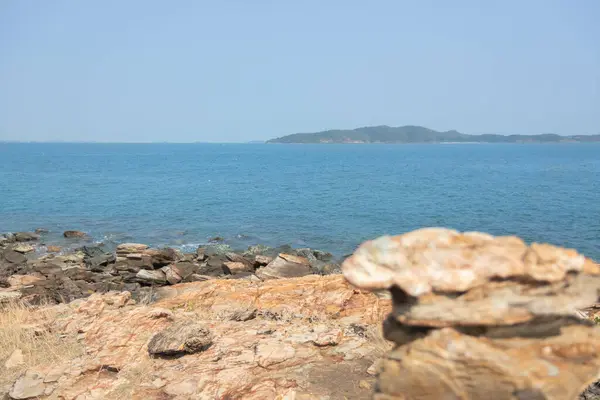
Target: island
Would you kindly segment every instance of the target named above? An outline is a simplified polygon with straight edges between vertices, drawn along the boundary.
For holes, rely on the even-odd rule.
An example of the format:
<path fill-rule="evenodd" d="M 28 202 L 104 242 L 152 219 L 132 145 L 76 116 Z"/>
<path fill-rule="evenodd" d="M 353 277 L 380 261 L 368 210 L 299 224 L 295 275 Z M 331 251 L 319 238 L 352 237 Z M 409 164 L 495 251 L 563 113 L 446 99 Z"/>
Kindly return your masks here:
<path fill-rule="evenodd" d="M 410 126 L 392 127 L 384 125 L 380 126 L 363 127 L 350 130 L 329 130 L 313 133 L 297 133 L 269 140 L 266 143 L 324 144 L 331 143 L 342 143 L 346 144 L 357 143 L 363 144 L 368 143 L 384 143 L 388 144 L 401 143 L 552 143 L 575 142 L 600 142 L 600 134 L 592 135 L 575 135 L 565 136 L 554 134 L 514 135 L 486 134 L 473 135 L 461 133 L 455 130 L 445 131 L 438 131 L 420 126 Z"/>

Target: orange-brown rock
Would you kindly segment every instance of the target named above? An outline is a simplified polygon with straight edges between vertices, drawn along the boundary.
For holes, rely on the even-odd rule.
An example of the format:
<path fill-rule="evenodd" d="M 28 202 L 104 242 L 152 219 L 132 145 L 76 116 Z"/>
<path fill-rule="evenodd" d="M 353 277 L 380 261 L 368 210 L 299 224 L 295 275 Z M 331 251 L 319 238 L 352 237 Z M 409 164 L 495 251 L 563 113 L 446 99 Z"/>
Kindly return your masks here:
<path fill-rule="evenodd" d="M 370 396 L 369 388 L 375 379 L 366 371 L 388 347 L 382 338 L 377 339 L 377 327 L 390 308 L 390 302 L 352 287 L 340 276 L 311 276 L 258 282 L 247 280 L 214 280 L 168 286 L 158 289 L 159 300 L 151 305 L 135 304 L 128 292 L 92 296 L 54 307 L 57 316 L 51 328 L 54 335 L 77 336 L 84 350 L 83 356 L 58 365 L 41 366 L 27 372 L 27 377 L 35 377 L 36 396 L 61 399 L 290 399 L 364 399 Z M 200 324 L 210 331 L 210 346 L 201 345 L 201 351 L 176 357 L 152 357 L 148 355 L 148 344 L 157 332 L 166 332 L 185 325 Z M 16 394 L 23 386 L 23 377 L 11 390 Z M 166 340 L 169 350 L 179 342 Z M 369 383 L 358 386 L 361 381 Z"/>
<path fill-rule="evenodd" d="M 394 309 L 383 325 L 386 337 L 398 346 L 386 355 L 378 366 L 379 375 L 375 399 L 505 399 L 509 400 L 534 399 L 560 400 L 577 398 L 578 394 L 600 376 L 600 329 L 579 318 L 576 310 L 596 302 L 600 285 L 600 267 L 574 250 L 543 244 L 526 244 L 517 237 L 498 237 L 476 232 L 460 233 L 449 229 L 432 228 L 419 230 L 395 237 L 382 237 L 365 243 L 343 264 L 343 272 L 348 280 L 359 288 L 372 290 L 391 289 Z"/>

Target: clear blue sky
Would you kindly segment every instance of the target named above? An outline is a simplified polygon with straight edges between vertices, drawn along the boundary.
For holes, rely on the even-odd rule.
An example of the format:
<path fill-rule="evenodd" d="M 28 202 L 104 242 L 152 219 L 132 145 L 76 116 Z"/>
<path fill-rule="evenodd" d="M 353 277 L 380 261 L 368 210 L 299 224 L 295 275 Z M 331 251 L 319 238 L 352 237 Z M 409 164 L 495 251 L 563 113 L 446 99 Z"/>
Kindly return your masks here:
<path fill-rule="evenodd" d="M 270 138 L 292 133 L 373 125 L 421 125 L 440 130 L 456 129 L 465 133 L 538 133 L 581 134 L 600 133 L 600 0 L 425 1 L 304 0 L 300 1 L 227 0 L 219 1 L 64 1 L 0 0 L 0 140 L 179 141 L 244 141 Z"/>

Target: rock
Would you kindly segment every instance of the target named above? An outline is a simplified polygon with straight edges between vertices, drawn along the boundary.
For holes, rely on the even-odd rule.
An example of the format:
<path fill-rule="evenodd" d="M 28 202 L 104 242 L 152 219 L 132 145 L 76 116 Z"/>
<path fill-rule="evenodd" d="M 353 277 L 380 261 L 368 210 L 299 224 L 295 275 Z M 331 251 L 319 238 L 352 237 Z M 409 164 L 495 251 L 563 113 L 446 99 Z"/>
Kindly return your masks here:
<path fill-rule="evenodd" d="M 308 275 L 312 273 L 309 262 L 306 258 L 282 253 L 280 253 L 273 261 L 266 266 L 258 269 L 255 274 L 262 279 L 272 279 L 298 277 Z"/>
<path fill-rule="evenodd" d="M 273 261 L 273 257 L 262 255 L 261 256 L 260 254 L 255 256 L 255 265 L 258 269 L 258 267 L 269 265 L 268 264 Z"/>
<path fill-rule="evenodd" d="M 30 232 L 18 232 L 14 234 L 14 240 L 17 242 L 38 241 L 40 237 L 38 234 Z"/>
<path fill-rule="evenodd" d="M 205 253 L 205 247 L 200 246 L 200 247 L 197 248 L 196 253 L 196 257 L 198 261 L 202 261 L 206 260 L 207 256 Z"/>
<path fill-rule="evenodd" d="M 93 258 L 98 256 L 102 256 L 106 254 L 105 250 L 102 247 L 98 246 L 84 246 L 79 249 L 84 254 L 85 258 Z"/>
<path fill-rule="evenodd" d="M 49 230 L 48 230 L 44 228 L 38 228 L 33 231 L 37 234 L 42 234 L 49 233 Z"/>
<path fill-rule="evenodd" d="M 219 243 L 224 241 L 225 240 L 224 238 L 219 236 L 216 236 L 209 239 L 209 243 Z"/>
<path fill-rule="evenodd" d="M 88 236 L 85 232 L 74 230 L 68 230 L 62 233 L 65 238 L 84 238 Z"/>
<path fill-rule="evenodd" d="M 156 268 L 168 265 L 175 262 L 179 261 L 182 257 L 181 253 L 174 249 L 170 248 L 160 249 L 161 250 L 149 249 L 143 253 L 150 256 L 153 264 Z"/>
<path fill-rule="evenodd" d="M 125 243 L 118 245 L 116 248 L 116 253 L 118 254 L 139 253 L 149 248 L 149 246 L 144 244 L 130 243 Z"/>
<path fill-rule="evenodd" d="M 7 262 L 14 264 L 23 264 L 27 262 L 27 258 L 22 254 L 11 249 L 7 249 L 9 250 L 5 250 L 2 256 Z"/>
<path fill-rule="evenodd" d="M 22 351 L 18 348 L 14 350 L 6 361 L 4 365 L 6 369 L 10 369 L 23 365 L 25 362 L 24 356 Z"/>
<path fill-rule="evenodd" d="M 166 275 L 163 271 L 159 270 L 140 270 L 136 275 L 137 281 L 143 284 L 148 284 L 152 285 L 154 284 L 163 285 L 167 283 Z"/>
<path fill-rule="evenodd" d="M 173 324 L 164 330 L 154 335 L 148 344 L 148 351 L 150 355 L 171 356 L 181 354 L 190 354 L 206 350 L 212 344 L 213 336 L 209 329 L 206 326 L 188 321 L 180 321 Z"/>
<path fill-rule="evenodd" d="M 249 269 L 247 270 L 253 270 L 253 262 L 238 254 L 233 252 L 228 252 L 224 254 L 228 260 L 232 262 L 235 262 L 243 264 Z"/>
<path fill-rule="evenodd" d="M 199 271 L 200 267 L 196 264 L 192 262 L 178 262 L 165 268 L 170 268 L 174 274 L 178 275 L 183 280 L 187 280 L 191 275 L 196 273 Z"/>
<path fill-rule="evenodd" d="M 600 369 L 600 329 L 576 316 L 576 309 L 595 303 L 600 285 L 600 266 L 573 250 L 537 243 L 528 246 L 517 237 L 497 237 L 477 232 L 461 233 L 448 229 L 424 229 L 393 237 L 383 237 L 363 243 L 342 265 L 344 276 L 359 289 L 377 290 L 390 289 L 393 301 L 392 312 L 384 323 L 384 336 L 398 345 L 381 360 L 376 391 L 379 398 L 416 398 L 424 400 L 446 398 L 488 399 L 492 392 L 495 399 L 573 399 L 598 376 Z"/>
<path fill-rule="evenodd" d="M 176 284 L 182 281 L 183 279 L 178 268 L 174 265 L 170 265 L 162 268 L 160 270 L 164 272 L 167 282 L 172 285 Z"/>
<path fill-rule="evenodd" d="M 44 394 L 46 387 L 43 381 L 43 377 L 37 373 L 29 370 L 16 381 L 9 393 L 9 396 L 13 399 L 28 399 L 38 397 Z"/>
<path fill-rule="evenodd" d="M 56 246 L 50 245 L 46 248 L 48 252 L 53 253 L 57 253 L 61 251 L 63 249 L 59 246 Z"/>
<path fill-rule="evenodd" d="M 84 261 L 88 268 L 92 270 L 97 272 L 101 272 L 110 264 L 115 264 L 116 258 L 114 254 L 105 253 L 103 254 L 97 255 L 90 258 L 85 258 Z"/>
<path fill-rule="evenodd" d="M 333 254 L 329 253 L 318 250 L 314 250 L 309 248 L 301 248 L 295 250 L 294 253 L 300 256 L 307 258 L 310 262 L 315 261 L 330 262 L 333 258 Z"/>
<path fill-rule="evenodd" d="M 339 329 L 334 329 L 318 334 L 317 337 L 312 341 L 315 345 L 320 347 L 329 346 L 334 346 L 340 343 L 343 335 L 342 331 Z"/>
<path fill-rule="evenodd" d="M 246 272 L 252 272 L 254 271 L 253 267 L 246 264 L 245 263 L 229 261 L 230 262 L 224 262 L 223 265 L 223 272 L 227 274 L 234 275 L 240 274 Z"/>
<path fill-rule="evenodd" d="M 263 254 L 267 252 L 271 249 L 268 246 L 260 245 L 261 244 L 253 246 L 249 246 L 247 250 L 242 254 L 246 256 L 261 255 L 265 255 Z"/>
<path fill-rule="evenodd" d="M 27 253 L 32 252 L 35 250 L 33 246 L 26 244 L 20 244 L 18 245 L 13 247 L 13 250 L 20 253 L 24 254 Z"/>

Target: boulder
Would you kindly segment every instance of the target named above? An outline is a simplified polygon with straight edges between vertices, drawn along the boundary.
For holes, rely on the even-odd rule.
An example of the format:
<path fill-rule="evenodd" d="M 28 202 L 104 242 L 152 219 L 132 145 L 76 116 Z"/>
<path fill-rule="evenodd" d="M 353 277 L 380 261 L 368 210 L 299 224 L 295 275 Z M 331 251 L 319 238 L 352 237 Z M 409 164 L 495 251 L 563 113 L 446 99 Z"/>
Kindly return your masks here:
<path fill-rule="evenodd" d="M 2 256 L 7 262 L 14 264 L 23 264 L 27 262 L 27 258 L 22 254 L 11 249 L 7 249 L 9 250 L 5 250 Z"/>
<path fill-rule="evenodd" d="M 213 336 L 208 327 L 191 321 L 179 321 L 153 336 L 148 343 L 148 351 L 150 355 L 161 356 L 171 356 L 183 354 L 190 354 L 200 352 L 205 350 L 212 344 Z"/>
<path fill-rule="evenodd" d="M 16 232 L 18 233 L 14 233 L 14 240 L 17 242 L 22 242 L 35 241 L 39 240 L 40 236 L 38 234 L 30 232 Z"/>
<path fill-rule="evenodd" d="M 46 248 L 49 253 L 57 253 L 61 251 L 63 249 L 59 246 L 50 245 Z"/>
<path fill-rule="evenodd" d="M 260 268 L 259 267 L 268 265 L 269 263 L 273 261 L 273 257 L 262 255 L 259 254 L 254 257 L 255 262 L 254 264 L 256 268 Z"/>
<path fill-rule="evenodd" d="M 342 267 L 345 278 L 358 288 L 375 291 L 387 289 L 392 293 L 393 309 L 384 324 L 384 336 L 397 345 L 380 363 L 376 398 L 413 398 L 422 400 L 448 398 L 488 399 L 492 393 L 494 398 L 517 400 L 526 398 L 551 400 L 573 399 L 597 377 L 600 370 L 600 330 L 577 316 L 576 310 L 596 302 L 600 283 L 600 266 L 573 250 L 537 243 L 527 245 L 518 237 L 498 237 L 476 232 L 461 233 L 449 229 L 429 228 L 393 237 L 385 236 L 362 244 L 353 255 L 345 260 Z"/>
<path fill-rule="evenodd" d="M 178 276 L 183 280 L 187 280 L 191 275 L 198 272 L 200 268 L 197 264 L 190 262 L 179 262 L 166 267 L 172 270 L 172 272 Z"/>
<path fill-rule="evenodd" d="M 75 230 L 74 230 L 68 230 L 63 232 L 63 236 L 66 238 L 85 238 L 89 236 L 84 232 Z"/>
<path fill-rule="evenodd" d="M 136 278 L 139 283 L 149 285 L 163 285 L 167 283 L 167 279 L 165 273 L 160 270 L 146 270 L 142 269 L 136 274 Z"/>
<path fill-rule="evenodd" d="M 172 285 L 176 284 L 182 281 L 183 279 L 181 275 L 180 274 L 180 270 L 174 265 L 170 265 L 168 266 L 162 267 L 161 270 L 165 275 L 167 282 Z"/>
<path fill-rule="evenodd" d="M 253 268 L 253 262 L 239 254 L 232 252 L 229 252 L 225 253 L 225 256 L 229 261 L 234 262 L 241 263 L 245 265 L 249 268 Z"/>
<path fill-rule="evenodd" d="M 254 271 L 253 267 L 241 262 L 237 262 L 229 261 L 223 263 L 223 271 L 225 274 L 234 275 L 240 274 L 246 272 L 250 272 L 250 273 Z"/>
<path fill-rule="evenodd" d="M 110 264 L 114 264 L 116 260 L 115 254 L 109 253 L 104 253 L 95 256 L 83 259 L 86 265 L 90 270 L 97 272 L 101 272 Z"/>
<path fill-rule="evenodd" d="M 150 256 L 153 264 L 155 268 L 157 268 L 168 265 L 177 261 L 181 259 L 182 257 L 181 253 L 174 249 L 170 248 L 166 248 L 164 249 L 149 249 L 143 252 L 144 254 Z"/>
<path fill-rule="evenodd" d="M 92 258 L 98 256 L 100 256 L 106 254 L 106 252 L 102 247 L 98 246 L 84 246 L 78 250 L 82 252 L 86 258 Z"/>
<path fill-rule="evenodd" d="M 312 273 L 309 262 L 306 258 L 288 254 L 280 253 L 273 261 L 266 266 L 258 269 L 255 274 L 262 279 L 273 279 L 297 277 L 308 275 Z"/>
<path fill-rule="evenodd" d="M 205 247 L 200 246 L 200 247 L 197 248 L 196 253 L 196 257 L 198 261 L 202 261 L 206 260 L 207 256 L 205 253 Z"/>

